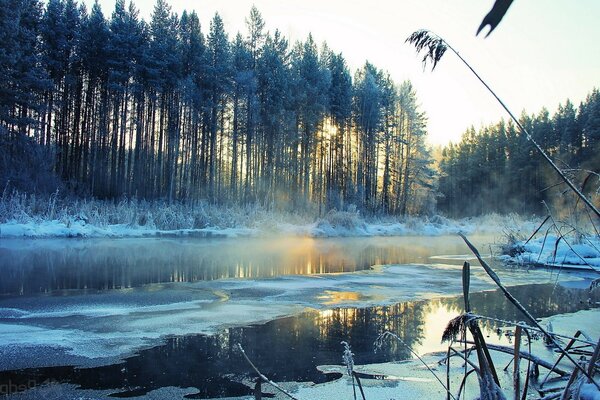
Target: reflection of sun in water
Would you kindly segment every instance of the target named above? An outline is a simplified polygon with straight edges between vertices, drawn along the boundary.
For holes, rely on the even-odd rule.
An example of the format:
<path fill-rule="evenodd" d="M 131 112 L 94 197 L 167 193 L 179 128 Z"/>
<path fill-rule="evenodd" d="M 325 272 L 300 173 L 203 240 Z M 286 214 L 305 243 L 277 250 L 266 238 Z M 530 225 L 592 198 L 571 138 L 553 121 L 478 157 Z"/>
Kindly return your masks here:
<path fill-rule="evenodd" d="M 323 294 L 317 297 L 322 300 L 324 305 L 338 305 L 343 303 L 354 302 L 361 300 L 362 296 L 358 292 L 343 291 L 335 291 L 325 290 Z"/>
<path fill-rule="evenodd" d="M 328 309 L 330 310 L 325 310 L 319 311 L 319 315 L 321 319 L 327 319 L 331 318 L 334 314 L 334 310 L 332 309 Z"/>
<path fill-rule="evenodd" d="M 447 350 L 447 343 L 442 344 L 441 341 L 442 334 L 449 321 L 459 314 L 456 310 L 452 310 L 440 302 L 431 302 L 424 317 L 423 322 L 424 329 L 423 333 L 423 337 L 420 343 L 416 344 L 413 350 L 420 355 L 431 352 Z"/>

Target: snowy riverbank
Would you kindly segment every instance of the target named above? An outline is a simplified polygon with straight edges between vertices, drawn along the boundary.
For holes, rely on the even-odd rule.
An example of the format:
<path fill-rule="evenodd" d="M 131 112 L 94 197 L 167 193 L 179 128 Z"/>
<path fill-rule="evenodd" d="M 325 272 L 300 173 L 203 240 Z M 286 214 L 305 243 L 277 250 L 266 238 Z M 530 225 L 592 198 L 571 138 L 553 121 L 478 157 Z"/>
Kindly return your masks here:
<path fill-rule="evenodd" d="M 193 206 L 180 204 L 151 203 L 134 200 L 122 201 L 118 203 L 97 201 L 37 200 L 33 197 L 15 196 L 0 202 L 0 238 L 65 238 L 69 237 L 90 238 L 153 237 L 236 237 L 280 235 L 310 237 L 341 237 L 400 236 L 410 235 L 433 236 L 459 233 L 497 233 L 509 227 L 519 226 L 525 232 L 534 229 L 535 223 L 515 215 L 505 216 L 491 215 L 482 217 L 453 220 L 437 215 L 429 217 L 366 217 L 352 207 L 345 211 L 331 210 L 319 218 L 310 213 L 298 213 L 271 211 L 257 206 L 233 207 L 210 205 L 202 203 Z"/>
<path fill-rule="evenodd" d="M 22 222 L 10 221 L 0 225 L 0 238 L 61 238 L 70 237 L 93 238 L 151 237 L 178 236 L 205 237 L 229 237 L 264 236 L 284 234 L 290 236 L 317 237 L 378 236 L 391 236 L 414 235 L 434 236 L 462 232 L 470 233 L 478 229 L 475 225 L 467 221 L 453 221 L 439 218 L 432 221 L 428 219 L 412 219 L 404 221 L 366 222 L 361 220 L 358 224 L 345 225 L 332 223 L 326 219 L 320 219 L 315 222 L 303 224 L 295 224 L 286 222 L 272 223 L 267 226 L 259 223 L 252 227 L 242 226 L 233 227 L 209 226 L 202 228 L 160 229 L 155 226 L 144 226 L 125 224 L 111 224 L 100 226 L 87 223 L 83 220 L 74 220 L 70 221 L 58 220 Z"/>
<path fill-rule="evenodd" d="M 226 238 L 283 236 L 320 238 L 331 237 L 422 236 L 436 236 L 454 234 L 461 232 L 467 234 L 498 234 L 498 243 L 512 241 L 511 246 L 504 246 L 502 260 L 511 264 L 558 266 L 600 270 L 600 239 L 597 235 L 579 236 L 574 239 L 540 235 L 528 242 L 524 241 L 539 225 L 539 220 L 513 215 L 502 216 L 494 214 L 474 218 L 450 219 L 438 215 L 418 217 L 366 217 L 350 205 L 346 211 L 332 210 L 317 218 L 310 212 L 298 213 L 268 210 L 257 205 L 245 206 L 223 206 L 200 203 L 189 205 L 176 203 L 148 202 L 132 199 L 116 202 L 93 200 L 68 200 L 53 196 L 42 198 L 17 193 L 10 196 L 3 195 L 0 201 L 0 239 L 33 238 L 132 238 L 155 237 L 213 237 Z"/>
<path fill-rule="evenodd" d="M 500 257 L 504 262 L 520 265 L 525 265 L 546 266 L 567 269 L 572 269 L 595 270 L 600 273 L 600 237 L 592 235 L 580 235 L 577 237 L 558 237 L 554 235 L 541 235 L 528 241 L 518 241 L 505 248 L 506 254 Z"/>

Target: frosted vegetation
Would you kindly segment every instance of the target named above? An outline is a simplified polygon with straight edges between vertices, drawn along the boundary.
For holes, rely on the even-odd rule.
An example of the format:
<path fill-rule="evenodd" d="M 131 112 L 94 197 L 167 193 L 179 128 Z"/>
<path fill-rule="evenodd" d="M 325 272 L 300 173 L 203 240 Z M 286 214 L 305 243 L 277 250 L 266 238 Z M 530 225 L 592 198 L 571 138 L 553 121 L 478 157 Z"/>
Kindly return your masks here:
<path fill-rule="evenodd" d="M 426 116 L 419 107 L 416 93 L 410 82 L 394 82 L 389 73 L 368 62 L 353 72 L 342 55 L 324 43 L 320 44 L 309 34 L 306 39 L 292 44 L 278 30 L 268 31 L 259 10 L 252 6 L 247 21 L 247 32 L 229 35 L 222 19 L 217 12 L 208 26 L 201 26 L 196 11 L 175 14 L 168 2 L 157 0 L 149 22 L 142 20 L 134 4 L 117 0 L 110 19 L 96 2 L 89 11 L 72 1 L 52 0 L 46 3 L 17 1 L 4 18 L 7 26 L 19 27 L 20 35 L 2 35 L 0 66 L 7 79 L 0 80 L 0 184 L 31 192 L 53 190 L 57 184 L 81 196 L 114 199 L 137 196 L 144 199 L 193 202 L 202 200 L 222 204 L 257 204 L 291 210 L 343 208 L 352 203 L 362 210 L 400 214 L 417 213 L 432 206 L 433 161 L 426 143 Z"/>
<path fill-rule="evenodd" d="M 16 191 L 9 193 L 5 190 L 0 201 L 0 238 L 105 237 L 194 236 L 205 237 L 228 237 L 281 235 L 311 237 L 427 235 L 431 236 L 460 233 L 492 233 L 498 235 L 498 254 L 500 259 L 512 265 L 530 266 L 535 265 L 561 265 L 586 269 L 600 269 L 600 242 L 591 223 L 571 215 L 560 221 L 563 230 L 557 230 L 558 221 L 551 224 L 547 220 L 541 226 L 538 217 L 523 217 L 516 214 L 505 215 L 491 214 L 474 218 L 450 219 L 439 215 L 418 217 L 365 216 L 352 205 L 345 210 L 331 210 L 320 217 L 315 217 L 317 210 L 298 212 L 268 210 L 259 205 L 217 205 L 201 202 L 190 204 L 124 199 L 120 201 L 82 200 L 65 198 L 57 192 L 51 195 L 30 195 Z"/>
<path fill-rule="evenodd" d="M 9 194 L 5 191 L 0 202 L 0 237 L 127 237 L 169 235 L 226 236 L 264 236 L 272 234 L 318 237 L 355 236 L 436 235 L 464 232 L 496 232 L 503 227 L 520 226 L 523 230 L 534 229 L 535 223 L 517 215 L 501 216 L 496 214 L 475 218 L 453 220 L 437 215 L 426 217 L 363 216 L 353 205 L 344 210 L 332 210 L 317 218 L 315 210 L 303 212 L 292 212 L 267 210 L 259 205 L 235 206 L 214 205 L 203 202 L 187 204 L 127 199 L 118 202 L 95 200 L 78 200 L 66 199 L 57 193 L 48 196 L 40 195 L 29 195 L 15 191 Z"/>

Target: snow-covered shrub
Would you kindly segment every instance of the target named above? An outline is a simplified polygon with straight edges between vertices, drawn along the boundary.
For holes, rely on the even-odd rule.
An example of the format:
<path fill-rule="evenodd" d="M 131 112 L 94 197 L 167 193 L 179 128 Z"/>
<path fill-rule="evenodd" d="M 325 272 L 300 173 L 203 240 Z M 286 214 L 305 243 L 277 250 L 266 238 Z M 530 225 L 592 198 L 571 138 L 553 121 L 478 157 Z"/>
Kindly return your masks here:
<path fill-rule="evenodd" d="M 344 228 L 349 230 L 354 229 L 358 227 L 364 227 L 365 223 L 360 216 L 358 211 L 339 211 L 335 209 L 332 209 L 322 218 L 317 225 L 319 226 L 321 223 L 326 222 L 334 228 Z"/>
<path fill-rule="evenodd" d="M 450 225 L 450 221 L 449 219 L 438 214 L 428 217 L 428 221 L 433 224 L 440 226 L 446 226 Z"/>
<path fill-rule="evenodd" d="M 200 209 L 196 209 L 192 211 L 192 228 L 195 229 L 202 229 L 208 227 L 210 222 L 206 214 L 202 208 Z"/>

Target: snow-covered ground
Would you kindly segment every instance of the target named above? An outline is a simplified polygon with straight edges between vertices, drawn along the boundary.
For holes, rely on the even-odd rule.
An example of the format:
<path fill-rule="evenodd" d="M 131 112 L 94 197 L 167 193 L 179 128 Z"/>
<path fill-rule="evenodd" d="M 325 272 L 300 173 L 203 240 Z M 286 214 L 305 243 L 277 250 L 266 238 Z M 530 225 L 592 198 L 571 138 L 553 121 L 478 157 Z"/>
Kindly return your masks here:
<path fill-rule="evenodd" d="M 523 241 L 517 241 L 507 248 L 508 254 L 501 256 L 502 260 L 512 263 L 527 265 L 543 265 L 552 267 L 586 269 L 600 271 L 600 237 L 593 235 L 575 237 L 564 237 L 560 238 L 553 235 L 546 236 L 542 235 L 527 242 Z"/>
<path fill-rule="evenodd" d="M 189 204 L 155 201 L 149 202 L 132 198 L 116 202 L 91 199 L 71 199 L 59 195 L 43 196 L 14 192 L 0 195 L 0 238 L 116 237 L 179 236 L 211 237 L 274 236 L 282 235 L 311 237 L 386 236 L 419 235 L 424 236 L 464 233 L 495 233 L 520 227 L 525 232 L 532 232 L 536 225 L 535 221 L 515 215 L 501 216 L 493 214 L 481 217 L 453 220 L 440 216 L 418 216 L 401 218 L 392 216 L 366 217 L 351 204 L 343 210 L 331 210 L 318 217 L 318 210 L 288 211 L 268 209 L 258 205 L 219 205 L 200 202 Z"/>
<path fill-rule="evenodd" d="M 520 225 L 524 230 L 533 229 L 534 223 L 513 215 L 504 217 L 495 215 L 457 220 L 448 219 L 440 216 L 426 217 L 412 217 L 400 219 L 389 218 L 379 219 L 365 219 L 355 212 L 331 212 L 313 221 L 307 221 L 308 218 L 291 218 L 292 222 L 286 221 L 285 216 L 265 214 L 254 215 L 256 218 L 241 217 L 237 220 L 221 221 L 201 227 L 195 227 L 194 220 L 168 224 L 146 223 L 142 225 L 135 220 L 131 222 L 108 223 L 104 221 L 89 222 L 88 218 L 77 216 L 66 216 L 56 219 L 30 218 L 13 218 L 0 224 L 0 238 L 53 238 L 78 237 L 91 238 L 112 237 L 116 238 L 127 237 L 153 237 L 176 236 L 209 237 L 235 237 L 280 235 L 314 237 L 341 237 L 400 236 L 409 235 L 434 236 L 452 234 L 462 232 L 467 234 L 496 232 L 501 231 L 504 226 Z"/>
<path fill-rule="evenodd" d="M 23 223 L 10 221 L 0 225 L 0 238 L 65 238 L 69 237 L 90 238 L 98 238 L 145 237 L 178 236 L 219 237 L 230 237 L 253 236 L 258 234 L 258 230 L 251 228 L 229 228 L 211 227 L 195 229 L 179 229 L 165 230 L 154 227 L 138 226 L 123 224 L 112 224 L 104 226 L 89 224 L 82 220 L 77 220 L 70 222 L 66 222 L 58 220 L 34 222 L 34 221 Z"/>
<path fill-rule="evenodd" d="M 287 223 L 283 223 L 265 228 L 257 228 L 241 227 L 231 228 L 215 226 L 200 228 L 163 230 L 154 227 L 134 226 L 123 224 L 115 224 L 103 226 L 96 226 L 80 220 L 66 223 L 58 220 L 22 223 L 11 221 L 0 225 L 0 238 L 13 238 L 28 237 L 32 238 L 87 237 L 91 238 L 106 237 L 141 237 L 164 236 L 234 237 L 251 236 L 264 236 L 274 234 L 283 234 L 293 236 L 322 237 L 357 236 L 440 235 L 461 232 L 470 233 L 474 227 L 462 222 L 448 221 L 441 223 L 431 222 L 426 220 L 418 223 L 391 222 L 387 223 L 365 223 L 355 226 L 332 225 L 330 222 L 321 220 L 313 223 L 299 225 Z"/>

